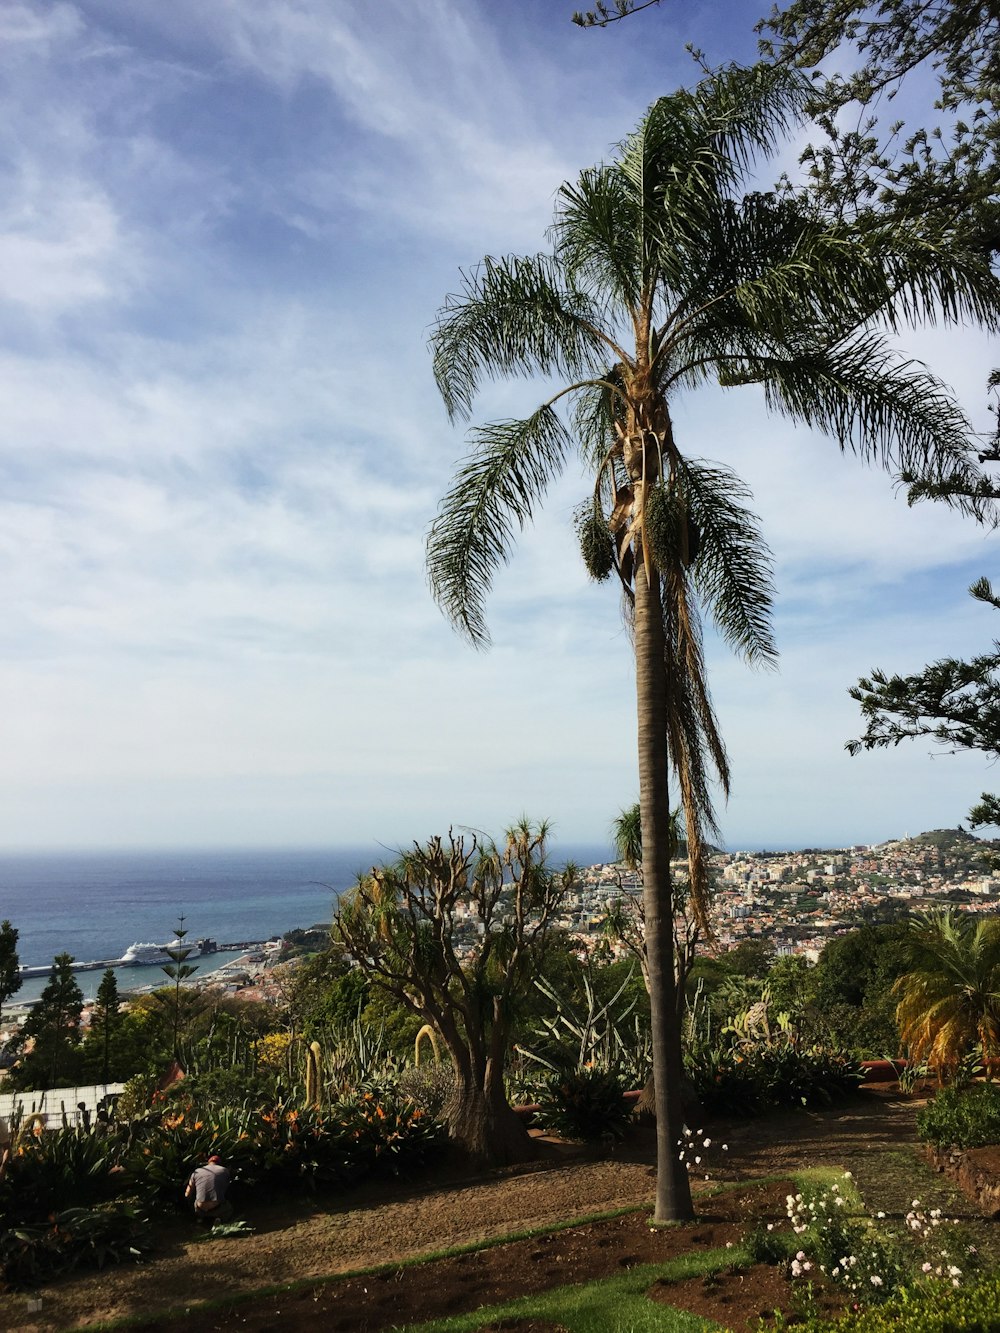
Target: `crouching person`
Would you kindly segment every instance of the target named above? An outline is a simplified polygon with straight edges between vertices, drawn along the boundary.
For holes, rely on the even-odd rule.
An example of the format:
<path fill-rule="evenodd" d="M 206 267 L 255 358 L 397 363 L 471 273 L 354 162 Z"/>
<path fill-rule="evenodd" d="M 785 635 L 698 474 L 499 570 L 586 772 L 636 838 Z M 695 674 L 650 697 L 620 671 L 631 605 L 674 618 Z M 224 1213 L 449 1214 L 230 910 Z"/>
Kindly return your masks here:
<path fill-rule="evenodd" d="M 194 1211 L 196 1219 L 201 1225 L 209 1225 L 216 1220 L 228 1220 L 232 1215 L 232 1207 L 226 1198 L 231 1179 L 231 1172 L 223 1165 L 220 1156 L 212 1154 L 206 1163 L 195 1170 L 190 1177 L 185 1190 L 185 1198 L 194 1197 Z"/>

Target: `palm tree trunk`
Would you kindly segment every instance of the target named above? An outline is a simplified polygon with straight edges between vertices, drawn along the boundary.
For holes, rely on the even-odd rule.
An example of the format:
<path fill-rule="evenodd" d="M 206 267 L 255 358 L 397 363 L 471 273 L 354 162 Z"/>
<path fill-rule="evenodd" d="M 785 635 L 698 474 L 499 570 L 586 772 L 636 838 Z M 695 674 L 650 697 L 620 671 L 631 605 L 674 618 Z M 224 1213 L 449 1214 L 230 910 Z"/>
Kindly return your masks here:
<path fill-rule="evenodd" d="M 694 1216 L 687 1170 L 679 1159 L 678 1145 L 683 1129 L 680 1029 L 676 1012 L 670 847 L 665 650 L 659 577 L 648 584 L 640 561 L 635 580 L 635 648 L 643 876 L 643 899 L 651 1016 L 657 1140 L 657 1182 L 654 1221 L 663 1222 L 690 1220 Z"/>

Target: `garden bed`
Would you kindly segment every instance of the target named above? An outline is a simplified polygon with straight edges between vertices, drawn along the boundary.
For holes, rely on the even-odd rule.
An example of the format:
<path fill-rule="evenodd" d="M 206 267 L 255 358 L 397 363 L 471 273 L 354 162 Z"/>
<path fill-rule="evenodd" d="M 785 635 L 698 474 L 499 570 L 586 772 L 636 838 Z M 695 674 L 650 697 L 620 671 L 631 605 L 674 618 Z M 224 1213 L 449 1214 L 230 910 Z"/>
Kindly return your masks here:
<path fill-rule="evenodd" d="M 283 1327 L 289 1301 L 307 1309 L 317 1284 L 336 1275 L 393 1261 L 395 1272 L 407 1261 L 447 1248 L 499 1239 L 523 1230 L 551 1228 L 565 1220 L 644 1204 L 646 1211 L 635 1215 L 641 1229 L 653 1195 L 655 1146 L 652 1131 L 647 1129 L 600 1160 L 545 1143 L 541 1161 L 475 1180 L 450 1178 L 439 1167 L 411 1185 L 368 1182 L 338 1197 L 238 1208 L 256 1230 L 251 1237 L 204 1241 L 186 1216 L 161 1233 L 156 1257 L 147 1263 L 73 1275 L 43 1289 L 41 1310 L 30 1312 L 25 1295 L 0 1295 L 0 1328 L 26 1333 L 51 1333 L 129 1316 L 154 1324 L 169 1310 L 178 1312 L 180 1326 L 191 1326 L 182 1311 L 214 1297 L 232 1302 L 245 1293 L 256 1293 L 248 1304 L 235 1306 L 229 1326 L 219 1319 L 206 1327 L 264 1328 L 252 1322 L 262 1308 L 260 1290 L 276 1284 L 295 1284 L 300 1294 L 287 1297 L 270 1327 Z M 853 1170 L 868 1201 L 905 1212 L 903 1195 L 912 1191 L 920 1166 L 914 1155 L 914 1104 L 887 1087 L 844 1106 L 816 1112 L 779 1112 L 755 1121 L 716 1123 L 711 1131 L 717 1142 L 728 1141 L 729 1151 L 712 1155 L 711 1182 L 696 1181 L 699 1190 L 765 1176 L 780 1180 L 801 1167 L 825 1165 Z M 721 1208 L 720 1200 L 699 1207 Z M 898 1186 L 899 1200 L 887 1197 Z"/>

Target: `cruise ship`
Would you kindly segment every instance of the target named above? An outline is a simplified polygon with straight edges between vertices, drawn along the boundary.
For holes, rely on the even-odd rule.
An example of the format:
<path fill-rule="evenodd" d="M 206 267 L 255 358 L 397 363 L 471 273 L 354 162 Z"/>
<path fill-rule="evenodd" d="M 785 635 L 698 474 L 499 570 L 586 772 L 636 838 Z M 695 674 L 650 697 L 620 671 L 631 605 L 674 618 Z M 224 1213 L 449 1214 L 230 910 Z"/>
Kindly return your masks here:
<path fill-rule="evenodd" d="M 216 953 L 219 947 L 213 939 L 205 938 L 187 943 L 176 939 L 166 944 L 135 942 L 126 949 L 120 959 L 74 962 L 70 965 L 72 971 L 88 971 L 109 968 L 151 966 L 162 965 L 171 961 L 168 951 L 187 949 L 189 958 Z M 42 976 L 47 976 L 51 970 L 51 964 L 28 966 L 20 968 L 21 980 Z"/>

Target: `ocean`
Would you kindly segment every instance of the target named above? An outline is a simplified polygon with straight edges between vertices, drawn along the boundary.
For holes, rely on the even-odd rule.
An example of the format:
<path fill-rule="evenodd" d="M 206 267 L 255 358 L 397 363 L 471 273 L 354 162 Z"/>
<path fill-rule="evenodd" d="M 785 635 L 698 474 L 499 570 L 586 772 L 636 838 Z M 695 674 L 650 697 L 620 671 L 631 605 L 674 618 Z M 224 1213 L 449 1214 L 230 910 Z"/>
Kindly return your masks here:
<path fill-rule="evenodd" d="M 80 961 L 116 959 L 134 942 L 162 943 L 172 939 L 181 914 L 190 940 L 208 936 L 222 943 L 265 940 L 294 928 L 330 922 L 338 894 L 351 886 L 359 872 L 392 858 L 383 847 L 322 849 L 69 852 L 26 854 L 0 853 L 0 920 L 8 919 L 19 932 L 18 953 L 23 966 L 45 965 L 64 950 Z M 611 850 L 606 846 L 565 846 L 552 849 L 553 865 L 571 859 L 586 865 L 609 859 Z M 155 969 L 129 970 L 135 985 L 159 980 Z M 100 982 L 100 971 L 77 974 L 86 994 Z M 26 981 L 17 998 L 28 998 Z"/>

